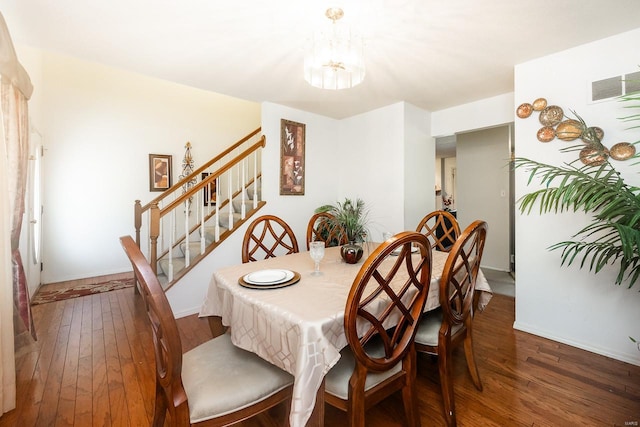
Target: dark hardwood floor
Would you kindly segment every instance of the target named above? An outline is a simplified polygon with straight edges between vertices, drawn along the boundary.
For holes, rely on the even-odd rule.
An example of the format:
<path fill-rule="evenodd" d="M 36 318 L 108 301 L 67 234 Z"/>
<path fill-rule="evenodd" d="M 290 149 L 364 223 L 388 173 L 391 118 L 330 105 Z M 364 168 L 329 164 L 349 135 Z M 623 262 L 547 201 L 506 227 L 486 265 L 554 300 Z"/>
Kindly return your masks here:
<path fill-rule="evenodd" d="M 34 343 L 24 336 L 16 341 L 18 407 L 0 418 L 0 426 L 148 426 L 152 412 L 154 383 L 151 337 L 140 298 L 130 288 L 91 296 L 35 306 L 33 310 L 39 341 Z M 481 393 L 474 388 L 467 372 L 462 349 L 456 350 L 455 385 L 457 416 L 459 426 L 637 426 L 640 421 L 640 367 L 624 363 L 514 330 L 514 299 L 496 294 L 485 311 L 475 316 L 475 348 L 484 389 Z M 427 356 L 420 354 L 418 386 L 422 426 L 444 425 L 436 362 Z M 403 426 L 403 414 L 399 394 L 383 401 L 367 413 L 367 425 L 375 427 Z M 185 351 L 211 337 L 207 321 L 192 315 L 179 321 Z M 281 412 L 275 411 L 272 415 L 240 424 L 253 427 L 282 425 Z M 345 425 L 344 413 L 327 406 L 325 418 L 327 427 Z"/>

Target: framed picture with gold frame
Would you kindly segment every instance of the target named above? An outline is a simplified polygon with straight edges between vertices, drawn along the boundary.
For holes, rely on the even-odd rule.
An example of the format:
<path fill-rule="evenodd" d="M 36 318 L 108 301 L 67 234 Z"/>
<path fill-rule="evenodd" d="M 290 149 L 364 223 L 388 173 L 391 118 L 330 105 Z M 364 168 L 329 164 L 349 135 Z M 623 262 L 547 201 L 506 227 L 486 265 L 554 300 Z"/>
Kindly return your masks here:
<path fill-rule="evenodd" d="M 164 191 L 170 188 L 172 184 L 172 155 L 153 154 L 149 154 L 149 166 L 150 188 L 150 192 L 159 192 Z"/>
<path fill-rule="evenodd" d="M 305 124 L 299 123 L 284 119 L 281 119 L 280 175 L 280 195 L 304 195 L 305 191 Z"/>

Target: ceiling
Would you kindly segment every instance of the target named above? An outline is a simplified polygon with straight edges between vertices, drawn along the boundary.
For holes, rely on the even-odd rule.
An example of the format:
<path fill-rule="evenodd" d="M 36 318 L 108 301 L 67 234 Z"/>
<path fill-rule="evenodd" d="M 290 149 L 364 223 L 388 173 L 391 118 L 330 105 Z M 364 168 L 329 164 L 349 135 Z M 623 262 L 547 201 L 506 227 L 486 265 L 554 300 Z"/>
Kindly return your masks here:
<path fill-rule="evenodd" d="M 340 3 L 316 0 L 243 1 L 191 0 L 179 2 L 172 0 L 0 0 L 0 10 L 4 16 L 15 44 L 35 47 L 255 102 L 267 101 L 339 119 L 368 111 L 400 101 L 406 101 L 428 111 L 434 111 L 513 91 L 514 65 L 569 48 L 640 27 L 640 0 L 344 0 Z M 367 74 L 363 83 L 352 89 L 332 91 L 313 88 L 303 80 L 304 43 L 313 27 L 329 22 L 323 13 L 329 5 L 343 6 L 346 20 L 358 27 L 367 39 L 365 47 Z"/>

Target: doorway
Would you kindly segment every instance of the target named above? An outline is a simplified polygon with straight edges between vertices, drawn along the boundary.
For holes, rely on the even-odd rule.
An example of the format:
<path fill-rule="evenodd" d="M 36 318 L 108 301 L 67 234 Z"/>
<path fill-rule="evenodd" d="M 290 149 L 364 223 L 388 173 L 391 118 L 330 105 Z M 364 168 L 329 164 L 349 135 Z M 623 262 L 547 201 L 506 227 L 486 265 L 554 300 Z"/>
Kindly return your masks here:
<path fill-rule="evenodd" d="M 499 272 L 515 273 L 515 234 L 514 230 L 515 206 L 514 174 L 511 166 L 514 148 L 512 123 L 501 126 L 467 132 L 443 138 L 436 138 L 436 182 L 443 184 L 442 193 L 446 191 L 444 187 L 447 181 L 447 169 L 455 169 L 455 190 L 449 191 L 455 195 L 454 204 L 460 224 L 463 228 L 476 219 L 484 219 L 489 225 L 489 232 L 483 260 L 483 269 L 490 269 Z M 436 206 L 442 206 L 437 197 Z"/>

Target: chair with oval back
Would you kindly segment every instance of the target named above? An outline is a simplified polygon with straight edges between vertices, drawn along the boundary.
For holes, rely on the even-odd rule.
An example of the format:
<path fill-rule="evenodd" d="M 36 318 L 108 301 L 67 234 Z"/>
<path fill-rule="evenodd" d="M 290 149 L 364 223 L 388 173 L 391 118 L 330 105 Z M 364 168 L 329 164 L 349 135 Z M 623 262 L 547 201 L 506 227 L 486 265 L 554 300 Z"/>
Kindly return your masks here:
<path fill-rule="evenodd" d="M 364 426 L 367 409 L 398 390 L 402 390 L 406 426 L 420 426 L 420 421 L 415 384 L 416 374 L 416 355 L 413 338 L 429 291 L 431 272 L 431 247 L 425 236 L 415 232 L 402 232 L 377 247 L 364 263 L 354 281 L 346 303 L 344 324 L 348 346 L 341 351 L 341 358 L 325 377 L 325 402 L 347 412 L 350 426 Z M 412 244 L 419 248 L 418 254 L 412 254 Z"/>
<path fill-rule="evenodd" d="M 452 367 L 452 348 L 463 342 L 468 369 L 476 389 L 483 390 L 473 350 L 472 331 L 472 323 L 475 307 L 474 295 L 476 282 L 487 234 L 487 222 L 477 220 L 468 226 L 457 240 L 448 254 L 439 285 L 440 308 L 426 313 L 422 317 L 415 340 L 417 351 L 437 355 L 445 418 L 448 427 L 456 425 Z"/>
<path fill-rule="evenodd" d="M 426 215 L 420 222 L 416 231 L 425 234 L 430 241 L 434 250 L 448 252 L 451 248 L 456 240 L 460 235 L 460 228 L 455 216 L 447 211 L 441 210 L 437 210 Z"/>
<path fill-rule="evenodd" d="M 232 344 L 229 334 L 224 334 L 208 341 L 183 354 L 181 341 L 176 321 L 166 296 L 156 276 L 142 253 L 130 236 L 124 236 L 119 239 L 131 263 L 140 286 L 143 300 L 151 324 L 156 368 L 155 405 L 152 426 L 159 427 L 164 425 L 167 412 L 169 413 L 169 426 L 187 426 L 203 422 L 207 425 L 220 426 L 232 424 L 259 414 L 280 403 L 287 404 L 286 423 L 291 401 L 293 377 L 250 352 L 240 349 Z"/>
<path fill-rule="evenodd" d="M 306 237 L 307 250 L 309 247 L 309 243 L 312 241 L 325 241 L 325 247 L 340 246 L 347 243 L 346 234 L 332 224 L 331 221 L 334 217 L 329 213 L 323 212 L 313 214 L 308 223 Z"/>
<path fill-rule="evenodd" d="M 242 246 L 242 262 L 245 263 L 293 253 L 297 253 L 299 249 L 296 237 L 289 225 L 279 217 L 271 215 L 265 215 L 257 218 L 249 225 L 245 233 Z"/>

